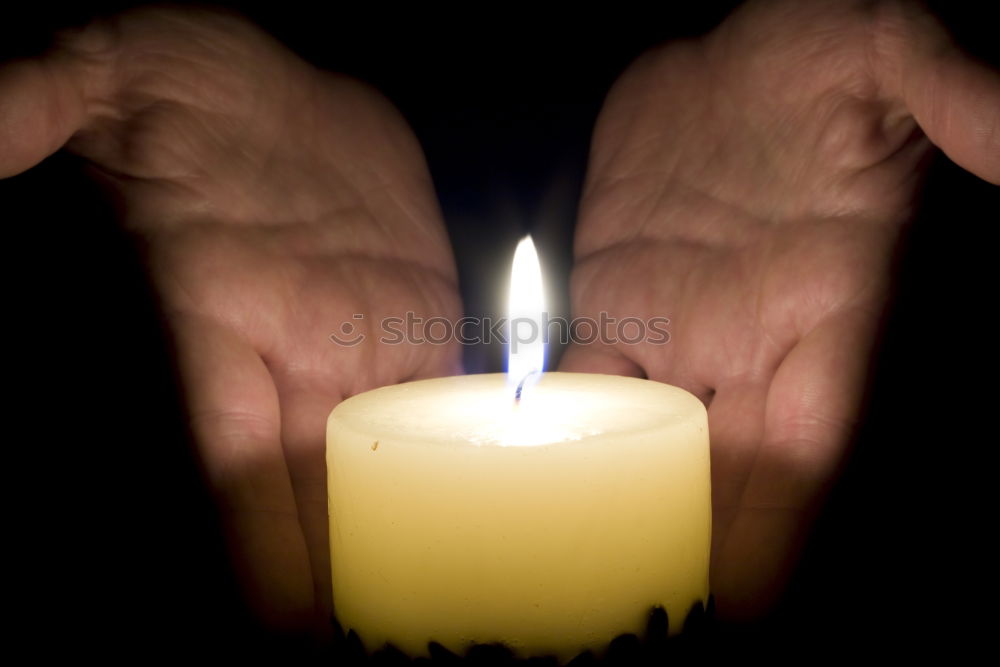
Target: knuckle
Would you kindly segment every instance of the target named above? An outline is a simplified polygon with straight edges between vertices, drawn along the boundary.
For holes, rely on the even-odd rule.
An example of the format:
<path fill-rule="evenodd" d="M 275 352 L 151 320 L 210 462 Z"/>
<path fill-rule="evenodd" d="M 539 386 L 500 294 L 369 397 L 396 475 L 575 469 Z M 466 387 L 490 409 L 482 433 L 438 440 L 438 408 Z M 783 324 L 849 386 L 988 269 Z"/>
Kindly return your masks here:
<path fill-rule="evenodd" d="M 215 441 L 229 442 L 238 441 L 264 441 L 276 437 L 278 427 L 273 421 L 253 412 L 236 408 L 221 410 L 200 410 L 192 408 L 189 415 L 189 420 L 196 435 Z"/>

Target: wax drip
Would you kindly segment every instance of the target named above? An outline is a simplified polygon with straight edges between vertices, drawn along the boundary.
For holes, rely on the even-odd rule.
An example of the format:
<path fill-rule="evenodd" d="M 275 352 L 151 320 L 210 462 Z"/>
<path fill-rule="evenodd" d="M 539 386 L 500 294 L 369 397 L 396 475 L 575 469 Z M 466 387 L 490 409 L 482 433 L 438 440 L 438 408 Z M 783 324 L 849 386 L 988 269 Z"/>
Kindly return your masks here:
<path fill-rule="evenodd" d="M 670 619 L 665 609 L 657 605 L 650 608 L 644 633 L 627 633 L 616 636 L 602 649 L 595 652 L 587 650 L 577 655 L 566 665 L 597 667 L 642 664 L 688 664 L 703 656 L 716 634 L 714 597 L 710 595 L 706 603 L 700 600 L 694 603 L 684 618 Z M 389 643 L 371 653 L 367 652 L 358 634 L 352 628 L 345 631 L 334 615 L 330 617 L 334 638 L 330 662 L 371 667 L 528 667 L 533 665 L 552 666 L 560 664 L 555 656 L 538 655 L 529 657 L 517 657 L 513 650 L 503 643 L 475 644 L 466 647 L 464 655 L 456 653 L 435 641 L 430 641 L 427 646 L 429 657 L 412 658 Z M 675 627 L 681 631 L 675 635 L 668 634 Z"/>

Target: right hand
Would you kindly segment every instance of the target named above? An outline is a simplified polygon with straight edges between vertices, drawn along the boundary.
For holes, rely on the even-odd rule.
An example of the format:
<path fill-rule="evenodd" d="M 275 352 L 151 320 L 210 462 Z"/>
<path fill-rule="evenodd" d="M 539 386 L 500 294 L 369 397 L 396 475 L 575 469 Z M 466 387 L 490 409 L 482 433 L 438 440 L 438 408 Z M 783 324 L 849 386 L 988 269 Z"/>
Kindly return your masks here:
<path fill-rule="evenodd" d="M 572 290 L 574 316 L 670 318 L 671 341 L 665 345 L 615 343 L 571 346 L 562 363 L 567 370 L 643 375 L 690 389 L 707 403 L 712 447 L 713 521 L 712 586 L 722 618 L 750 618 L 768 610 L 786 583 L 811 520 L 841 464 L 855 428 L 876 333 L 889 292 L 893 251 L 903 225 L 912 215 L 933 143 L 960 165 L 994 184 L 1000 181 L 1000 75 L 960 53 L 930 15 L 903 3 L 835 0 L 748 2 L 706 37 L 653 49 L 623 73 L 606 101 L 596 128 L 577 232 Z"/>

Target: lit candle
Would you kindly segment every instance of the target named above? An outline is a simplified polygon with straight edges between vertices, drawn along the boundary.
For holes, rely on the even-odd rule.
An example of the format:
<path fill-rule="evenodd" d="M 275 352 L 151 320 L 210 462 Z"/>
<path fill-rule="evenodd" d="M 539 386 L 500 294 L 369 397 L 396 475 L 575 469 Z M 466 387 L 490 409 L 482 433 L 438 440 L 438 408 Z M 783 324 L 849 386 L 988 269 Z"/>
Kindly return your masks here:
<path fill-rule="evenodd" d="M 341 402 L 328 419 L 327 454 L 334 611 L 343 629 L 355 631 L 369 652 L 390 644 L 412 657 L 427 656 L 430 641 L 461 655 L 473 644 L 502 643 L 520 657 L 552 655 L 564 662 L 587 650 L 599 654 L 616 635 L 642 633 L 651 608 L 663 607 L 675 633 L 691 607 L 707 600 L 711 517 L 707 415 L 701 401 L 682 389 L 645 380 L 591 374 L 541 373 L 543 348 L 529 344 L 512 350 L 508 373 L 463 376 L 407 383 L 370 391 Z M 541 310 L 540 272 L 533 249 L 518 248 L 512 285 L 511 317 L 527 317 Z M 521 300 L 519 287 L 535 291 Z"/>

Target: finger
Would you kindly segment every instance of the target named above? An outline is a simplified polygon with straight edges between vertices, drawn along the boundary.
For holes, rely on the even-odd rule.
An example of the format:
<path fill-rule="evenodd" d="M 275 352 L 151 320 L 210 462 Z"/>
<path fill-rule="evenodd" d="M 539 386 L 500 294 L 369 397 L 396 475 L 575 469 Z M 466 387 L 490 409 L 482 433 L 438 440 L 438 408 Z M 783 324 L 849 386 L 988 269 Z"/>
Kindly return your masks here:
<path fill-rule="evenodd" d="M 25 60 L 5 65 L 0 70 L 0 178 L 8 177 L 27 170 L 58 150 L 79 130 L 83 128 L 111 78 L 110 38 L 96 25 L 63 41 L 61 46 L 41 58 Z"/>
<path fill-rule="evenodd" d="M 256 352 L 232 332 L 202 319 L 175 318 L 178 362 L 185 390 L 192 431 L 203 468 L 220 507 L 237 572 L 253 610 L 270 629 L 294 631 L 306 628 L 313 611 L 313 587 L 306 546 L 299 523 L 297 508 L 282 449 L 278 398 L 268 370 Z"/>
<path fill-rule="evenodd" d="M 309 555 L 312 570 L 314 593 L 321 619 L 329 618 L 332 613 L 332 579 L 330 558 L 326 455 L 326 423 L 331 412 L 344 397 L 343 388 L 352 384 L 335 373 L 304 374 L 289 367 L 275 364 L 270 367 L 271 376 L 275 379 L 281 408 L 281 439 L 298 511 L 299 520 Z M 419 347 L 394 347 L 381 353 L 386 360 L 396 354 L 397 360 L 425 358 L 417 373 L 406 379 L 417 379 L 458 373 L 460 352 L 456 344 L 435 345 L 429 343 Z M 362 387 L 366 389 L 392 382 L 392 378 L 374 378 L 373 386 Z M 398 372 L 405 376 L 408 364 L 401 362 Z M 318 629 L 324 635 L 330 628 L 325 625 Z M 335 368 L 336 364 L 331 362 L 328 367 Z"/>
<path fill-rule="evenodd" d="M 890 48 L 901 53 L 902 64 L 895 65 L 887 58 L 886 68 L 888 76 L 896 79 L 891 83 L 925 134 L 954 162 L 989 182 L 1000 185 L 1000 72 L 968 56 L 949 41 L 943 30 L 928 17 L 920 17 L 912 22 L 909 34 Z"/>
<path fill-rule="evenodd" d="M 298 512 L 298 517 L 308 554 L 312 575 L 313 594 L 321 619 L 328 619 L 332 613 L 332 580 L 329 541 L 329 521 L 327 495 L 326 442 L 326 423 L 331 411 L 343 397 L 326 387 L 316 386 L 312 382 L 281 378 L 279 382 L 279 394 L 282 418 L 281 433 L 284 455 Z M 318 629 L 322 632 L 328 630 L 329 626 L 325 625 Z"/>
<path fill-rule="evenodd" d="M 837 316 L 804 337 L 779 366 L 767 394 L 761 443 L 727 532 L 720 546 L 712 581 L 720 601 L 720 613 L 732 617 L 752 617 L 771 606 L 788 581 L 814 513 L 836 475 L 852 439 L 865 386 L 874 336 L 875 316 L 859 311 Z"/>
<path fill-rule="evenodd" d="M 640 366 L 623 355 L 613 347 L 599 344 L 591 344 L 573 343 L 566 349 L 560 362 L 558 370 L 566 372 L 577 372 L 616 375 L 635 377 L 644 377 L 644 371 Z"/>
<path fill-rule="evenodd" d="M 728 534 L 739 507 L 763 437 L 765 408 L 771 376 L 751 378 L 742 378 L 725 382 L 719 385 L 708 408 L 709 429 L 711 445 L 712 505 L 713 511 L 713 560 L 718 558 L 724 538 Z M 713 562 L 713 571 L 718 566 Z"/>

